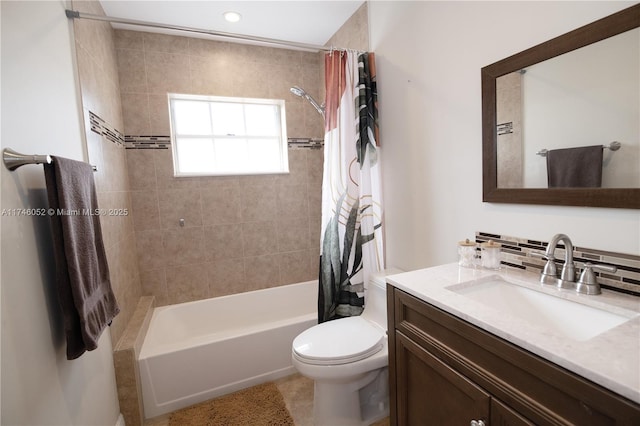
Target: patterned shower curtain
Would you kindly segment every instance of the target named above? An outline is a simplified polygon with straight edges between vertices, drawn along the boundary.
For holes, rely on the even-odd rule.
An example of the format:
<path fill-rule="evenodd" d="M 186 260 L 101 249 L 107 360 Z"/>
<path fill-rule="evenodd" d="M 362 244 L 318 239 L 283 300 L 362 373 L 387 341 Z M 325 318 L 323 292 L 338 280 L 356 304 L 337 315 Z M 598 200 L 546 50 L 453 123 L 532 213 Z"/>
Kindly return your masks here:
<path fill-rule="evenodd" d="M 372 273 L 383 270 L 382 205 L 379 161 L 377 115 L 377 98 L 374 53 L 348 51 L 332 51 L 325 56 L 326 105 L 323 184 L 322 189 L 322 223 L 318 310 L 319 322 L 361 314 L 364 308 L 364 283 Z"/>

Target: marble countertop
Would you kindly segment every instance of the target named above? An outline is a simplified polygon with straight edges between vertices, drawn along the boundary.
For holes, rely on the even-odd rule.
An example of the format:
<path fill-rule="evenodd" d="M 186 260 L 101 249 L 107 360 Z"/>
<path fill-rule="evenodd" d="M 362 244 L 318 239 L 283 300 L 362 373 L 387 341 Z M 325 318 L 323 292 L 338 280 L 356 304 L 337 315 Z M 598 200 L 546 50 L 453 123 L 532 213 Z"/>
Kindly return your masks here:
<path fill-rule="evenodd" d="M 603 289 L 602 295 L 590 296 L 578 294 L 573 290 L 558 289 L 553 286 L 543 285 L 538 282 L 539 274 L 507 268 L 496 271 L 460 267 L 455 263 L 387 276 L 386 280 L 395 287 L 544 358 L 631 400 L 640 403 L 640 298 Z M 497 275 L 510 283 L 629 317 L 628 321 L 583 341 L 576 340 L 534 322 L 515 317 L 454 291 L 458 286 L 450 287 L 456 284 L 462 284 Z"/>

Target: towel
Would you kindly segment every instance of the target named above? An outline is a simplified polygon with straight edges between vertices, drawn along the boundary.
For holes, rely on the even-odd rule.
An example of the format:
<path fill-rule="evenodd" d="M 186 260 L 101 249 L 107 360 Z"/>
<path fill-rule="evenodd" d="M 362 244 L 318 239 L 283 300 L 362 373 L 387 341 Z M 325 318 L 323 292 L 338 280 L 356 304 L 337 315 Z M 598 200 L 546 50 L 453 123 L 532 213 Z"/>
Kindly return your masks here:
<path fill-rule="evenodd" d="M 52 164 L 45 164 L 45 176 L 51 217 L 56 269 L 56 283 L 59 300 L 63 313 L 67 347 L 67 360 L 78 358 L 86 351 L 96 350 L 99 338 L 105 328 L 120 311 L 112 290 L 100 224 L 99 215 L 95 214 L 98 206 L 92 167 L 86 163 L 59 157 L 52 157 Z"/>
<path fill-rule="evenodd" d="M 550 150 L 547 153 L 547 164 L 548 188 L 561 187 L 579 188 L 582 187 L 601 187 L 602 175 L 603 148 L 601 144 L 595 146 Z"/>

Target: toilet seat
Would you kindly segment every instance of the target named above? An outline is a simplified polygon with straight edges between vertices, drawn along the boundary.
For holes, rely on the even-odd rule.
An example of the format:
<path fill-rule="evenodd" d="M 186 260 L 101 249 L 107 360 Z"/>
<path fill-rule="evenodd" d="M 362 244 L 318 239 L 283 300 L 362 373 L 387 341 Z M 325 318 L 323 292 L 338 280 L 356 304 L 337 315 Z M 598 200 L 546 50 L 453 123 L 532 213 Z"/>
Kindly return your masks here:
<path fill-rule="evenodd" d="M 314 326 L 298 335 L 293 342 L 293 354 L 302 362 L 315 365 L 331 365 L 346 364 L 364 359 L 378 352 L 384 347 L 385 331 L 368 321 L 358 316 L 330 321 Z"/>

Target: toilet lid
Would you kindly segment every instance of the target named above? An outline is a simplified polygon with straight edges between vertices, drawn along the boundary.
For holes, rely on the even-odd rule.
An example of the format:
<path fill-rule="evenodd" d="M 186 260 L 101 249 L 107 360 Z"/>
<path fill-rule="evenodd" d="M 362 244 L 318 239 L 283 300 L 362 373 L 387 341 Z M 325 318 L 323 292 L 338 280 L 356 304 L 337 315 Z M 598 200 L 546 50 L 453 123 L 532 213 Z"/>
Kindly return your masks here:
<path fill-rule="evenodd" d="M 303 332 L 293 340 L 293 353 L 304 362 L 322 365 L 343 364 L 363 359 L 381 350 L 383 346 L 385 336 L 384 331 L 370 322 L 358 316 L 329 321 L 312 327 Z"/>

